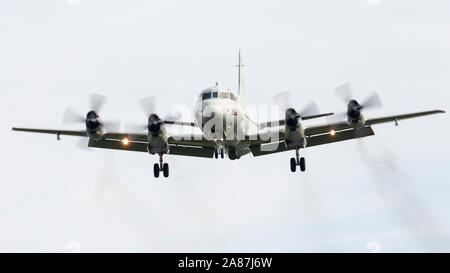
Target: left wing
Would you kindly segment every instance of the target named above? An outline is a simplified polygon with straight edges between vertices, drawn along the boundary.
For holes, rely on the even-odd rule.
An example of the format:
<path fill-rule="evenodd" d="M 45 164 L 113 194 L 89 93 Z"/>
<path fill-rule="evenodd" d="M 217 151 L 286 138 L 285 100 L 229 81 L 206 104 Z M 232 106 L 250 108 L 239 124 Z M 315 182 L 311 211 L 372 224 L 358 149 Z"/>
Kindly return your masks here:
<path fill-rule="evenodd" d="M 15 131 L 29 132 L 38 133 L 54 134 L 58 136 L 61 135 L 80 136 L 87 136 L 86 131 L 82 130 L 81 131 L 63 130 L 40 129 L 28 128 L 23 128 L 13 127 L 12 130 Z"/>
<path fill-rule="evenodd" d="M 189 156 L 196 157 L 201 157 L 212 158 L 214 153 L 215 143 L 212 141 L 206 139 L 201 135 L 187 135 L 183 136 L 171 136 L 168 138 L 169 150 L 168 154 Z M 97 148 L 113 149 L 118 150 L 144 152 L 148 153 L 147 147 L 148 143 L 147 134 L 136 134 L 114 133 L 106 133 L 103 139 L 97 140 L 90 139 L 88 147 Z M 122 139 L 127 139 L 129 140 L 126 145 Z"/>
<path fill-rule="evenodd" d="M 148 153 L 147 146 L 147 142 L 142 142 L 130 141 L 125 145 L 122 141 L 115 139 L 103 139 L 96 141 L 90 138 L 88 147 L 110 149 L 126 151 L 130 151 L 143 152 Z M 199 157 L 212 158 L 214 153 L 214 148 L 198 146 L 177 145 L 173 144 L 169 144 L 169 153 L 167 154 L 190 156 L 195 157 Z"/>

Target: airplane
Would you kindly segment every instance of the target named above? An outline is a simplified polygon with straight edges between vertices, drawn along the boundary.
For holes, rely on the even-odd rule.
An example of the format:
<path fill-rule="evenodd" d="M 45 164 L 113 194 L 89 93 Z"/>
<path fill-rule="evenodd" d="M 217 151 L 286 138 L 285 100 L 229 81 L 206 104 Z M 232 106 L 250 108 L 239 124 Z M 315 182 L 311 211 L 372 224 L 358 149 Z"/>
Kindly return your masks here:
<path fill-rule="evenodd" d="M 230 160 L 236 160 L 247 154 L 251 154 L 256 157 L 276 153 L 295 150 L 295 157 L 290 158 L 290 169 L 294 173 L 298 166 L 303 173 L 306 169 L 305 158 L 300 156 L 299 151 L 304 148 L 375 135 L 371 125 L 389 122 L 394 122 L 397 126 L 399 120 L 446 112 L 442 110 L 435 110 L 365 119 L 362 110 L 379 105 L 379 99 L 376 94 L 371 96 L 366 102 L 360 103 L 351 96 L 348 84 L 344 84 L 336 89 L 347 105 L 346 120 L 338 120 L 319 125 L 305 126 L 302 121 L 330 116 L 335 113 L 319 113 L 317 107 L 314 103 L 307 107 L 303 111 L 297 110 L 288 105 L 290 101 L 284 97 L 284 118 L 260 123 L 255 122 L 247 113 L 243 100 L 244 94 L 242 71 L 243 66 L 241 54 L 239 49 L 238 72 L 238 84 L 237 93 L 217 83 L 213 86 L 205 89 L 199 94 L 194 105 L 194 121 L 183 121 L 163 119 L 154 111 L 154 102 L 151 97 L 141 101 L 141 105 L 146 109 L 147 119 L 145 130 L 138 133 L 122 132 L 108 129 L 105 122 L 101 121 L 98 110 L 103 102 L 102 96 L 93 95 L 93 104 L 85 119 L 83 116 L 76 118 L 86 124 L 84 130 L 71 130 L 26 128 L 12 127 L 13 131 L 54 134 L 59 141 L 61 135 L 88 137 L 88 147 L 118 150 L 142 152 L 159 155 L 159 163 L 155 163 L 153 169 L 154 175 L 157 179 L 162 171 L 164 177 L 169 177 L 169 165 L 163 161 L 163 155 L 178 155 L 207 158 L 224 158 L 225 153 Z M 184 126 L 201 129 L 202 134 L 175 135 L 168 132 L 165 126 Z"/>

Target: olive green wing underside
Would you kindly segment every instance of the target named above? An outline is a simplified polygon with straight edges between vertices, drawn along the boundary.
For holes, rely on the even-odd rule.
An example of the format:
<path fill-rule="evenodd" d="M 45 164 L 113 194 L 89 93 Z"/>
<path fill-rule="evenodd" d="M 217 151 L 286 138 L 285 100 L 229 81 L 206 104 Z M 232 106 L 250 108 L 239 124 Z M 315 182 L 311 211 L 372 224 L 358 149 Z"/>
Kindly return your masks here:
<path fill-rule="evenodd" d="M 371 127 L 369 126 L 356 129 L 349 129 L 338 131 L 333 135 L 329 134 L 330 133 L 307 137 L 307 142 L 306 147 L 310 147 L 337 142 L 374 135 L 374 133 Z M 271 143 L 259 145 L 250 146 L 250 150 L 254 156 L 259 156 L 282 152 L 292 150 L 295 148 L 288 148 L 283 141 L 279 142 Z"/>
<path fill-rule="evenodd" d="M 12 130 L 15 131 L 27 132 L 36 133 L 52 134 L 56 135 L 60 135 L 79 136 L 87 136 L 86 132 L 83 130 L 78 131 L 70 130 L 62 130 L 44 129 L 28 128 L 12 127 Z"/>
<path fill-rule="evenodd" d="M 421 112 L 367 119 L 364 127 L 355 129 L 347 122 L 339 122 L 322 125 L 312 126 L 305 128 L 305 135 L 307 138 L 307 147 L 321 145 L 374 135 L 371 125 L 388 122 L 398 122 L 399 120 L 446 112 L 442 110 L 433 110 Z M 212 158 L 214 153 L 215 142 L 207 139 L 201 135 L 169 136 L 169 154 L 199 157 Z M 111 132 L 105 134 L 103 139 L 96 141 L 92 139 L 89 140 L 89 147 L 128 151 L 147 152 L 147 134 L 137 134 L 117 133 Z M 260 132 L 251 136 L 248 135 L 239 143 L 249 148 L 254 156 L 258 156 L 290 150 L 284 144 L 284 128 L 279 128 L 265 134 Z M 13 127 L 12 130 L 16 131 L 36 133 L 53 134 L 59 136 L 63 135 L 87 137 L 85 130 L 67 130 L 49 129 L 27 128 Z M 196 124 L 189 123 L 177 124 L 191 126 Z M 129 140 L 127 144 L 121 141 L 125 139 Z M 276 141 L 272 140 L 276 137 Z"/>
<path fill-rule="evenodd" d="M 87 147 L 109 149 L 127 151 L 143 152 L 148 153 L 147 146 L 147 142 L 134 142 L 130 141 L 125 145 L 122 141 L 114 139 L 103 139 L 96 141 L 91 138 Z M 169 155 L 177 155 L 197 157 L 212 158 L 214 153 L 214 149 L 206 147 L 181 145 L 169 144 Z"/>

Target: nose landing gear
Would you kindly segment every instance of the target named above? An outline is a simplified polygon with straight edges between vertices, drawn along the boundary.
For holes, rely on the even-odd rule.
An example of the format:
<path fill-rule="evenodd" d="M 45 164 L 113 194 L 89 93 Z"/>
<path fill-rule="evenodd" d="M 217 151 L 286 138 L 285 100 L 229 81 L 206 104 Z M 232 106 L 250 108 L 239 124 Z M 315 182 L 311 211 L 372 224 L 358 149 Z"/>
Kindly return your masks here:
<path fill-rule="evenodd" d="M 160 159 L 160 163 L 155 163 L 154 166 L 153 170 L 154 172 L 154 177 L 157 178 L 159 177 L 160 172 L 163 172 L 163 176 L 166 177 L 170 176 L 169 175 L 169 167 L 168 163 L 163 163 L 163 154 L 159 154 Z"/>
<path fill-rule="evenodd" d="M 300 166 L 300 170 L 303 172 L 304 172 L 306 168 L 305 163 L 305 158 L 303 157 L 299 157 L 299 149 L 296 149 L 296 158 L 291 158 L 290 161 L 290 168 L 292 172 L 295 172 L 297 168 L 297 166 Z"/>
<path fill-rule="evenodd" d="M 224 156 L 224 149 L 222 148 L 215 148 L 214 153 L 214 158 L 217 159 L 218 159 L 220 153 L 220 156 L 223 160 Z"/>

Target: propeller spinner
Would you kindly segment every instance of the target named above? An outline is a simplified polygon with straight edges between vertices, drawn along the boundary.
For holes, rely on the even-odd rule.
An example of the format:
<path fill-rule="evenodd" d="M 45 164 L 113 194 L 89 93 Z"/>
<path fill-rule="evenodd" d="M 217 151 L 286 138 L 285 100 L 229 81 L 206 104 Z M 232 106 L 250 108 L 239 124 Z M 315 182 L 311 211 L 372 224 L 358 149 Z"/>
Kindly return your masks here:
<path fill-rule="evenodd" d="M 102 121 L 98 113 L 102 108 L 106 101 L 106 97 L 102 95 L 98 94 L 89 94 L 89 105 L 90 109 L 85 117 L 81 114 L 68 107 L 65 111 L 63 118 L 63 122 L 71 124 L 77 123 L 81 123 L 85 125 L 86 130 L 86 134 L 90 137 L 97 140 L 102 138 L 103 134 L 103 129 L 110 130 L 114 130 L 120 128 L 120 122 L 115 121 L 105 122 Z M 81 148 L 85 148 L 88 146 L 86 142 L 89 139 L 81 139 L 81 142 L 77 145 Z"/>

